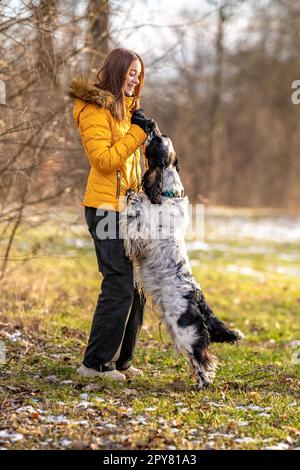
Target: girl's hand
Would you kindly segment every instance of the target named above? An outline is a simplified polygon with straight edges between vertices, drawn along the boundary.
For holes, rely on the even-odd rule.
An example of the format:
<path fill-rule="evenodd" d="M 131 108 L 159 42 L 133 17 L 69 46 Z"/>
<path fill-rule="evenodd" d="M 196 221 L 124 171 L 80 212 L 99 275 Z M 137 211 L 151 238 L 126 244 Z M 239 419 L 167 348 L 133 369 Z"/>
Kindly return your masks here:
<path fill-rule="evenodd" d="M 137 110 L 133 112 L 131 119 L 131 124 L 135 124 L 142 128 L 143 131 L 147 134 L 148 134 L 147 127 L 148 129 L 148 119 L 144 114 L 142 110 Z"/>

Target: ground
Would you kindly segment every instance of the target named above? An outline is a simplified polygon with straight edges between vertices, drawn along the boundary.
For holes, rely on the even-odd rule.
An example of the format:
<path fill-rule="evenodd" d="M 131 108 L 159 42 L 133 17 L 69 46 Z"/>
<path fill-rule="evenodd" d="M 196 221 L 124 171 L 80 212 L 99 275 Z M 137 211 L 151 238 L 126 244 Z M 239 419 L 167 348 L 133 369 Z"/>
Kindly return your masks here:
<path fill-rule="evenodd" d="M 205 241 L 189 241 L 189 252 L 195 277 L 200 283 L 210 304 L 219 317 L 245 333 L 246 339 L 238 346 L 216 345 L 212 348 L 220 363 L 215 382 L 209 389 L 198 391 L 186 360 L 175 353 L 163 325 L 159 326 L 158 313 L 148 303 L 144 327 L 139 341 L 134 365 L 144 370 L 144 377 L 123 383 L 114 383 L 108 380 L 78 378 L 75 372 L 80 363 L 88 337 L 93 311 L 101 281 L 91 243 L 82 219 L 75 221 L 77 212 L 66 210 L 64 218 L 53 213 L 41 228 L 34 217 L 19 231 L 7 274 L 1 285 L 0 315 L 2 363 L 0 367 L 0 449 L 266 449 L 300 448 L 299 406 L 300 390 L 300 253 L 300 238 L 295 237 L 295 219 L 244 211 L 208 211 L 205 217 Z M 26 262 L 21 261 L 34 245 L 36 249 Z"/>

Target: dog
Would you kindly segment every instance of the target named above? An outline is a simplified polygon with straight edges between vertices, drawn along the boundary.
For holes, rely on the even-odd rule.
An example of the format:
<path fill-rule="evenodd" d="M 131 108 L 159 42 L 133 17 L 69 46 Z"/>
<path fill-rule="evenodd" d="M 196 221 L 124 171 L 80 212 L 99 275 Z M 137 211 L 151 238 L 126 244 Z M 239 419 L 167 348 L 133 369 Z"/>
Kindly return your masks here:
<path fill-rule="evenodd" d="M 161 310 L 163 319 L 178 352 L 184 354 L 191 364 L 199 389 L 205 388 L 213 382 L 217 365 L 216 359 L 211 352 L 209 346 L 213 342 L 221 342 L 237 343 L 245 336 L 238 330 L 232 330 L 222 321 L 216 317 L 207 302 L 200 286 L 193 276 L 184 239 L 184 234 L 188 221 L 188 198 L 184 194 L 184 189 L 179 174 L 179 163 L 171 139 L 167 136 L 161 134 L 154 120 L 153 130 L 149 135 L 145 145 L 145 155 L 149 166 L 142 179 L 143 192 L 137 193 L 129 192 L 126 209 L 121 213 L 120 224 L 123 235 L 126 254 L 133 262 L 136 281 L 146 296 L 151 296 L 153 303 Z"/>

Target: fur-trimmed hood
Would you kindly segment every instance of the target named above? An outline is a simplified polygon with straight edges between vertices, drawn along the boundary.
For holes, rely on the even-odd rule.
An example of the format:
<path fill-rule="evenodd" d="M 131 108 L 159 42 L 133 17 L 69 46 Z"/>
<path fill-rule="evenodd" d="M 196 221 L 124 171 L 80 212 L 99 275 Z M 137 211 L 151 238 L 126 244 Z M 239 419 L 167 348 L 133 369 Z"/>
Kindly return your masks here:
<path fill-rule="evenodd" d="M 79 99 L 86 102 L 95 104 L 101 107 L 109 109 L 115 102 L 115 98 L 113 94 L 108 91 L 103 90 L 98 87 L 94 83 L 87 79 L 82 77 L 72 79 L 68 86 L 69 86 L 70 90 L 69 95 L 70 97 Z"/>
<path fill-rule="evenodd" d="M 94 104 L 102 108 L 111 110 L 110 111 L 114 114 L 115 107 L 116 103 L 116 98 L 111 92 L 101 89 L 97 85 L 86 78 L 82 77 L 78 77 L 71 80 L 68 86 L 69 86 L 70 90 L 68 94 L 71 98 L 79 99 L 80 101 L 75 102 L 74 115 L 76 121 L 78 122 L 77 118 L 82 109 L 86 106 L 86 103 Z M 136 98 L 134 97 L 129 97 L 125 96 L 125 101 L 127 110 L 129 110 L 131 114 L 135 106 L 134 106 Z"/>
<path fill-rule="evenodd" d="M 114 106 L 116 101 L 116 97 L 110 92 L 106 90 L 101 89 L 94 83 L 88 79 L 83 77 L 79 77 L 71 80 L 68 85 L 70 89 L 68 95 L 72 98 L 78 99 L 87 103 L 95 104 L 103 108 L 111 110 Z M 125 100 L 127 108 L 132 109 L 134 108 L 135 97 L 129 97 L 125 96 Z"/>

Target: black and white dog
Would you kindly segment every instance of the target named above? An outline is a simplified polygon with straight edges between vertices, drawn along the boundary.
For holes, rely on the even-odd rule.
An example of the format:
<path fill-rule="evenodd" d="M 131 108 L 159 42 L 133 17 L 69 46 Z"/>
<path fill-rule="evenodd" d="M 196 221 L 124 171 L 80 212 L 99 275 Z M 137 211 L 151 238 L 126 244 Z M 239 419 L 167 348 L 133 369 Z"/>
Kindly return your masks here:
<path fill-rule="evenodd" d="M 243 334 L 237 330 L 233 331 L 214 315 L 206 301 L 200 286 L 193 277 L 184 238 L 184 234 L 188 221 L 188 198 L 184 196 L 184 189 L 178 173 L 179 167 L 175 152 L 170 138 L 160 133 L 156 126 L 147 140 L 145 153 L 149 167 L 143 177 L 143 192 L 129 194 L 127 208 L 121 214 L 121 225 L 123 232 L 126 254 L 133 261 L 137 282 L 147 296 L 151 296 L 153 302 L 161 310 L 164 321 L 173 339 L 176 349 L 188 358 L 194 370 L 199 388 L 205 387 L 214 380 L 216 362 L 208 347 L 211 342 L 226 342 L 235 343 L 243 338 Z"/>

